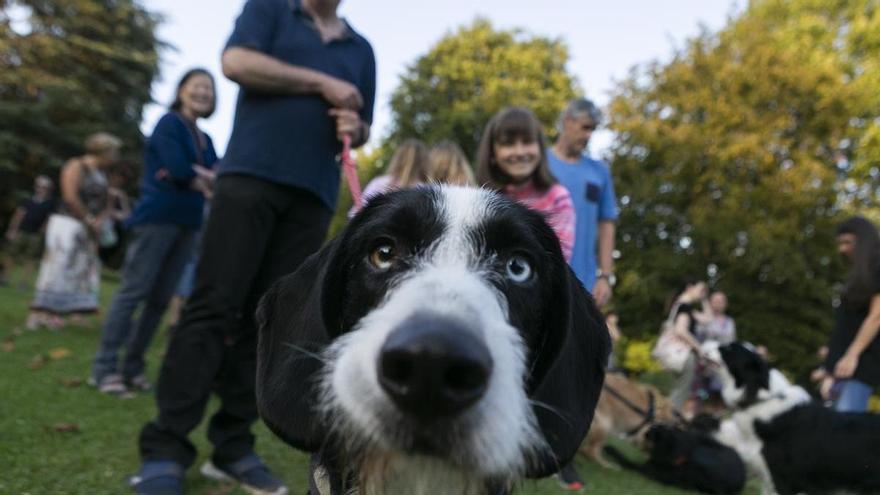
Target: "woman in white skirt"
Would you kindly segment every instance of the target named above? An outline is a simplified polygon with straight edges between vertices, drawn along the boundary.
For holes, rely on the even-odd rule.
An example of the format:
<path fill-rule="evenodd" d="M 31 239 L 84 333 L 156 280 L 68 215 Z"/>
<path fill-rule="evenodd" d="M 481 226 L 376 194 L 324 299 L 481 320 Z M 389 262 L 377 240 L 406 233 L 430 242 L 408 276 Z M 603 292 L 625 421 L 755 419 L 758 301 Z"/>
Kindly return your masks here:
<path fill-rule="evenodd" d="M 49 218 L 46 234 L 46 243 L 27 326 L 31 330 L 43 325 L 57 328 L 64 326 L 64 316 L 94 313 L 98 310 L 98 298 L 100 263 L 98 256 L 98 244 L 115 242 L 115 233 L 113 229 L 111 204 L 108 198 L 108 183 L 104 171 L 118 160 L 122 142 L 115 136 L 105 133 L 97 133 L 88 137 L 85 142 L 86 154 L 69 160 L 63 167 L 61 173 L 61 186 L 62 204 L 58 212 Z"/>

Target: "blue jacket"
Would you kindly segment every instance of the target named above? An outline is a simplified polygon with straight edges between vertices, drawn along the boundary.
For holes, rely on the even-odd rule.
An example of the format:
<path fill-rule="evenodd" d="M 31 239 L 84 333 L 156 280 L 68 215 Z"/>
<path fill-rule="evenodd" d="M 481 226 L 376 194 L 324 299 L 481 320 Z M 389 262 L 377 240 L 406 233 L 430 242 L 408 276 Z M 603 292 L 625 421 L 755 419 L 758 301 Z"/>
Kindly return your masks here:
<path fill-rule="evenodd" d="M 169 112 L 160 119 L 147 143 L 144 160 L 144 171 L 140 189 L 141 194 L 132 214 L 126 222 L 126 226 L 130 227 L 145 224 L 173 224 L 196 229 L 201 227 L 203 215 L 204 197 L 200 192 L 191 189 L 191 183 L 196 175 L 191 165 L 199 163 L 195 138 L 182 117 L 175 112 Z M 211 169 L 218 160 L 210 136 L 203 133 L 206 140 L 206 148 L 201 152 L 202 158 L 201 165 Z"/>

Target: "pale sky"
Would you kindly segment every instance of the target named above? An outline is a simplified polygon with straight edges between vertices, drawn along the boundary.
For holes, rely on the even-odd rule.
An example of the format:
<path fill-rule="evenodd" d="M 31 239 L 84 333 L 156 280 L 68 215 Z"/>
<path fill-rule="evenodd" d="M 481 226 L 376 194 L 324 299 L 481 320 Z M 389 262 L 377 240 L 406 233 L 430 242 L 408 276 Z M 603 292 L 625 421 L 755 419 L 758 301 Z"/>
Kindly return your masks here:
<path fill-rule="evenodd" d="M 344 0 L 339 10 L 352 26 L 371 42 L 376 55 L 378 84 L 372 143 L 386 134 L 390 122 L 389 99 L 406 67 L 446 34 L 470 22 L 477 16 L 488 18 L 496 28 L 522 28 L 531 33 L 561 38 L 568 44 L 570 52 L 569 71 L 576 76 L 587 96 L 604 108 L 615 82 L 625 78 L 631 66 L 655 60 L 666 60 L 704 25 L 713 30 L 721 28 L 731 14 L 741 12 L 747 0 L 619 0 L 607 1 L 585 0 L 445 0 L 428 2 L 417 0 Z M 245 0 L 139 0 L 149 10 L 163 14 L 167 20 L 159 29 L 159 37 L 177 48 L 162 54 L 161 77 L 151 89 L 156 103 L 147 107 L 142 129 L 147 136 L 173 98 L 177 80 L 189 67 L 206 66 L 218 81 L 218 104 L 216 114 L 200 124 L 213 138 L 219 155 L 223 155 L 230 134 L 238 86 L 224 78 L 220 70 L 220 53 Z M 609 131 L 594 134 L 590 152 L 601 155 L 613 138 Z"/>

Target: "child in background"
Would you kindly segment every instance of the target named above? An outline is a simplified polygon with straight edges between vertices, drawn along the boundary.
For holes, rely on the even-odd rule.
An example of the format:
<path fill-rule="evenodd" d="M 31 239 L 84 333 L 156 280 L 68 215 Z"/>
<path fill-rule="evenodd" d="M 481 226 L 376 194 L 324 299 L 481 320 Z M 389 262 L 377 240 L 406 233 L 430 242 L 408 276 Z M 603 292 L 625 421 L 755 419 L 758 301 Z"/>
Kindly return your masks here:
<path fill-rule="evenodd" d="M 371 197 L 397 189 L 408 187 L 428 182 L 431 178 L 429 166 L 428 149 L 422 141 L 415 139 L 407 139 L 397 149 L 392 157 L 386 173 L 376 177 L 367 184 L 362 193 L 363 203 L 362 207 L 368 203 Z M 349 218 L 353 217 L 359 210 L 355 204 L 348 213 Z"/>
<path fill-rule="evenodd" d="M 559 184 L 549 170 L 544 139 L 540 123 L 531 111 L 523 108 L 511 107 L 502 110 L 491 119 L 484 130 L 478 152 L 476 174 L 478 184 L 498 191 L 508 197 L 542 213 L 558 237 L 566 261 L 570 261 L 573 247 L 575 223 L 575 213 L 571 197 L 567 189 Z"/>
<path fill-rule="evenodd" d="M 470 165 L 466 157 L 460 147 L 452 141 L 447 140 L 443 140 L 433 146 L 430 151 L 429 156 L 431 176 L 436 183 L 464 186 L 475 186 L 475 181 L 474 176 Z"/>
<path fill-rule="evenodd" d="M 3 273 L 10 274 L 15 265 L 21 266 L 19 288 L 27 290 L 33 277 L 36 266 L 43 252 L 45 228 L 49 217 L 57 209 L 57 201 L 53 196 L 54 184 L 50 178 L 44 175 L 39 175 L 34 182 L 34 194 L 22 202 L 15 211 L 9 222 L 5 237 L 8 242 L 8 253 L 4 257 L 3 264 L 0 268 L 0 281 Z"/>

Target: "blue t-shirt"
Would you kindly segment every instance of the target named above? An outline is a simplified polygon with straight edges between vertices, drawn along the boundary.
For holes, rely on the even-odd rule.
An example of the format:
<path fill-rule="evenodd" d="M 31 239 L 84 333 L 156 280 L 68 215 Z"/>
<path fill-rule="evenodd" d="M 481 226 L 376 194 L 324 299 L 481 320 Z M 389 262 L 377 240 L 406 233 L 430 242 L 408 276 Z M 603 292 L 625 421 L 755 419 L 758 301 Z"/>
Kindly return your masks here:
<path fill-rule="evenodd" d="M 557 180 L 568 189 L 571 194 L 576 214 L 576 224 L 573 256 L 570 262 L 572 269 L 587 289 L 591 291 L 596 281 L 598 222 L 603 221 L 615 221 L 617 217 L 616 198 L 612 178 L 608 166 L 603 162 L 584 156 L 576 163 L 568 163 L 558 158 L 550 148 L 547 152 L 550 168 Z"/>
<path fill-rule="evenodd" d="M 239 173 L 258 177 L 277 183 L 303 188 L 312 192 L 331 209 L 335 209 L 340 179 L 340 170 L 336 158 L 342 146 L 336 135 L 335 120 L 328 115 L 331 105 L 318 94 L 271 94 L 241 86 L 239 92 L 232 134 L 224 157 L 219 167 L 219 174 Z M 254 49 L 285 63 L 318 71 L 353 84 L 359 89 L 365 103 L 359 115 L 367 124 L 372 121 L 375 92 L 375 62 L 371 44 L 346 24 L 346 33 L 340 38 L 324 44 L 309 14 L 302 9 L 300 0 L 248 0 L 226 45 Z"/>
<path fill-rule="evenodd" d="M 203 132 L 205 148 L 199 151 L 194 131 L 196 126 L 187 123 L 177 112 L 168 112 L 159 120 L 147 142 L 144 158 L 144 171 L 140 187 L 140 196 L 131 215 L 125 222 L 127 227 L 145 224 L 172 224 L 196 229 L 201 227 L 203 216 L 204 198 L 202 193 L 191 188 L 191 183 L 196 175 L 191 165 L 198 164 L 211 169 L 217 161 L 216 153 L 210 136 Z"/>

